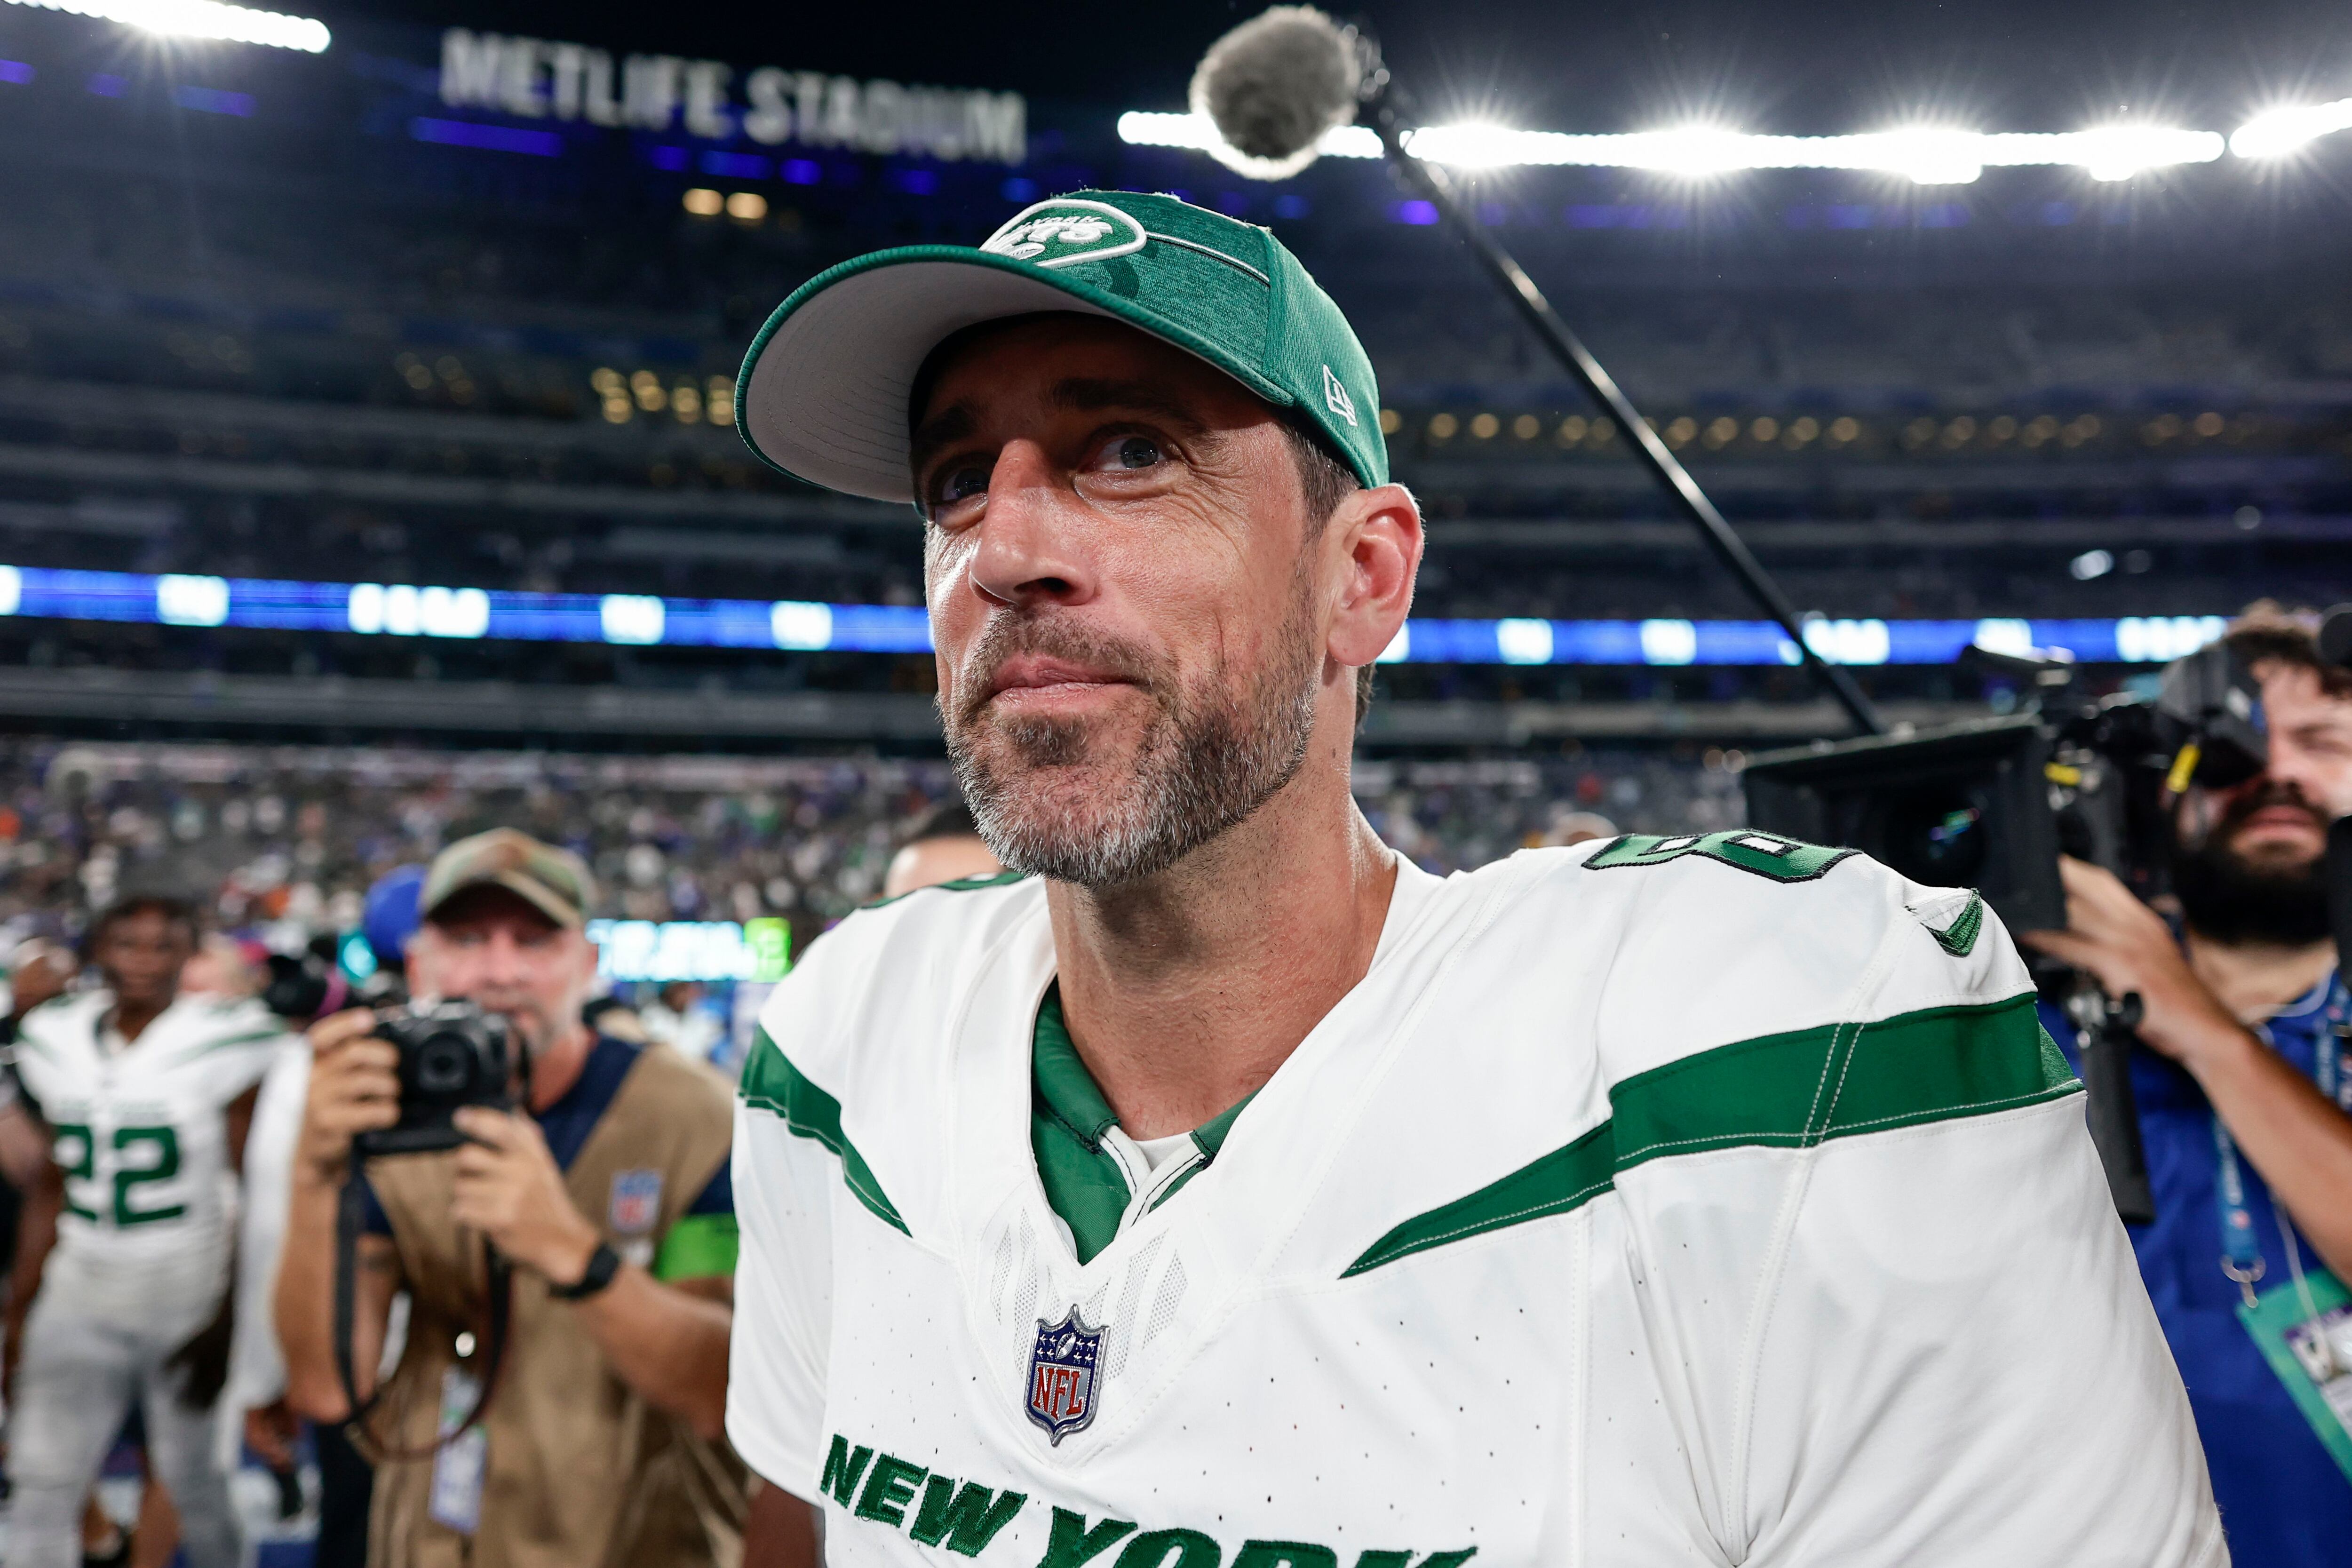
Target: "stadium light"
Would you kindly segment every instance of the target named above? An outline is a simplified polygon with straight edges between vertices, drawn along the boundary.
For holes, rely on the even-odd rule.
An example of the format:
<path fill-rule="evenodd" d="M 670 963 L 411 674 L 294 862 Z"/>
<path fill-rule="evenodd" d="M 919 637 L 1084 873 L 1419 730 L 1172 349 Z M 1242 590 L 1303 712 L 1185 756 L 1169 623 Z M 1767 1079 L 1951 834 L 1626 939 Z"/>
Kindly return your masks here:
<path fill-rule="evenodd" d="M 2352 98 L 2322 104 L 2284 106 L 2257 114 L 2231 136 L 2230 150 L 2238 156 L 2252 159 L 2275 157 L 2295 151 L 2318 137 L 2352 127 Z"/>
<path fill-rule="evenodd" d="M 1842 169 L 1888 172 L 1924 184 L 1969 184 L 1992 166 L 2079 166 L 2099 180 L 2118 180 L 2152 168 L 2217 161 L 2228 144 L 2220 133 L 2161 126 L 2112 125 L 2069 132 L 1982 132 L 1940 126 L 1899 127 L 1884 132 L 1834 136 L 1761 136 L 1704 124 L 1616 134 L 1570 134 L 1474 123 L 1428 127 L 1408 133 L 1405 145 L 1415 155 L 1454 167 L 1568 166 L 1638 168 L 1694 177 L 1759 169 Z M 1214 128 L 1204 116 L 1131 110 L 1119 116 L 1118 132 L 1126 143 L 1208 151 L 1218 143 Z M 1328 132 L 1318 143 L 1322 155 L 1369 159 L 1381 156 L 1377 136 L 1369 128 L 1350 125 Z"/>
<path fill-rule="evenodd" d="M 331 34 L 324 23 L 310 18 L 226 4 L 218 0 L 6 0 L 10 4 L 68 13 L 118 23 L 155 36 L 231 41 L 322 54 L 329 47 Z"/>

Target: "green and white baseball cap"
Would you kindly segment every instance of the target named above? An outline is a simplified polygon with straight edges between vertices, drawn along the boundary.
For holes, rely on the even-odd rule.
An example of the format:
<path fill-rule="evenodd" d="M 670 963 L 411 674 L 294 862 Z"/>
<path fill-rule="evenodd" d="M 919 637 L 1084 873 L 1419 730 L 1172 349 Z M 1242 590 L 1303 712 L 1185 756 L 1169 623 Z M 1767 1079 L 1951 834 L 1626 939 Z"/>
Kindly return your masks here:
<path fill-rule="evenodd" d="M 985 321 L 1037 312 L 1067 311 L 1112 317 L 1201 357 L 1278 409 L 1294 410 L 1325 437 L 1367 487 L 1387 483 L 1389 470 L 1376 382 L 1369 359 L 1340 310 L 1271 232 L 1161 195 L 1084 191 L 1038 203 L 1015 216 L 978 247 L 929 245 L 881 250 L 834 267 L 794 291 L 772 316 L 748 352 L 735 394 L 738 431 L 759 458 L 791 476 L 846 493 L 892 501 L 911 501 L 908 395 L 926 357 L 950 334 Z"/>

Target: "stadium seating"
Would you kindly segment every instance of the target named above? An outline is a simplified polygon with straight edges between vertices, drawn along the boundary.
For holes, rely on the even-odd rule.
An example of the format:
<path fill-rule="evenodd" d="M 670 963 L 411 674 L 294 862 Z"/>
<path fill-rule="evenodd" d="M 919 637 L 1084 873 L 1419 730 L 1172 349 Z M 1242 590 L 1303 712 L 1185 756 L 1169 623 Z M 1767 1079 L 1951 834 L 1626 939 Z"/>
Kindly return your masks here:
<path fill-rule="evenodd" d="M 13 937 L 79 932 L 91 911 L 131 889 L 195 898 L 224 928 L 257 933 L 277 951 L 298 951 L 315 935 L 353 930 L 364 888 L 393 866 L 426 860 L 445 843 L 495 825 L 519 826 L 583 854 L 600 879 L 599 917 L 662 921 L 788 918 L 802 941 L 876 895 L 902 831 L 953 787 L 944 763 L 289 747 L 14 742 L 0 745 L 0 952 Z M 1426 868 L 1441 873 L 1478 865 L 1544 838 L 1571 812 L 1599 813 L 1627 831 L 1737 826 L 1737 753 L 1689 748 L 1684 753 L 1601 750 L 1569 758 L 1376 762 L 1358 771 L 1356 791 L 1376 829 Z"/>

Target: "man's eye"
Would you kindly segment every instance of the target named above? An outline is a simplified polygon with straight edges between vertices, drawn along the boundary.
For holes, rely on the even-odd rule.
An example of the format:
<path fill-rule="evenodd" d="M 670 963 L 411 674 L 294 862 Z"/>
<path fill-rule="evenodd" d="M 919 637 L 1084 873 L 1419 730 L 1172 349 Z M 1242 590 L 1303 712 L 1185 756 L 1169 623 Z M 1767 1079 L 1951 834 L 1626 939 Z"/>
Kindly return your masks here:
<path fill-rule="evenodd" d="M 986 492 L 991 476 L 990 468 L 975 464 L 966 464 L 950 468 L 935 485 L 935 500 L 939 506 L 950 506 Z"/>
<path fill-rule="evenodd" d="M 1130 435 L 1117 439 L 1108 447 L 1107 455 L 1112 467 L 1131 470 L 1150 468 L 1163 460 L 1163 455 L 1156 442 L 1143 436 Z"/>

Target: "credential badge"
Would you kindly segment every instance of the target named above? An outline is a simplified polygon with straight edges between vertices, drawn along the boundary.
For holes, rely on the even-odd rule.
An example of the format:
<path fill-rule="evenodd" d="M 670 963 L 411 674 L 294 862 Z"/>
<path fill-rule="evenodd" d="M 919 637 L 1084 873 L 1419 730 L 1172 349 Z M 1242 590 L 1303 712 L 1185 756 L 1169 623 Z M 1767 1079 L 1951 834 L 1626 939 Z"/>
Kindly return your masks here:
<path fill-rule="evenodd" d="M 616 1172 L 612 1180 L 608 1215 L 612 1229 L 625 1237 L 651 1232 L 658 1222 L 663 1177 L 659 1170 L 641 1169 Z"/>
<path fill-rule="evenodd" d="M 1058 1324 L 1039 1320 L 1028 1372 L 1026 1410 L 1030 1419 L 1046 1431 L 1056 1447 L 1063 1436 L 1087 1426 L 1095 1417 L 1097 1403 L 1097 1360 L 1105 1329 L 1087 1327 L 1075 1305 Z"/>
<path fill-rule="evenodd" d="M 980 246 L 983 252 L 1009 257 L 1049 268 L 1124 256 L 1142 248 L 1149 236 L 1134 216 L 1109 204 L 1080 199 L 1059 199 L 1038 203 L 1014 216 Z"/>

